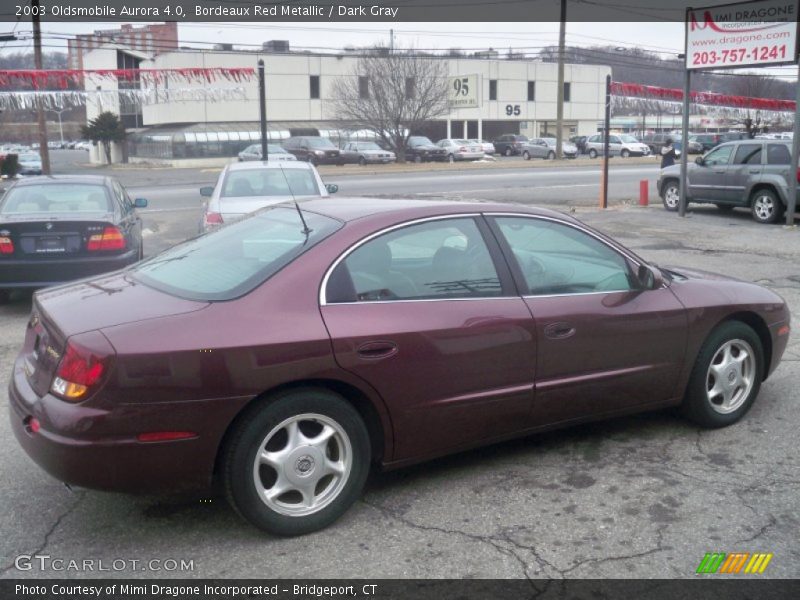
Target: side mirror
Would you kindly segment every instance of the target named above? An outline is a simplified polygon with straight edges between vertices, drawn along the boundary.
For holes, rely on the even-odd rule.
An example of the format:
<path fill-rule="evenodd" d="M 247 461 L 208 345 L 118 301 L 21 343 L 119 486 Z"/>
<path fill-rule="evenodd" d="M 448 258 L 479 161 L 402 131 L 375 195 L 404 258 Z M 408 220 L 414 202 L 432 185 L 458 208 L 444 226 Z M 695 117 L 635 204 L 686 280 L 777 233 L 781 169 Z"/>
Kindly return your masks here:
<path fill-rule="evenodd" d="M 657 289 L 663 285 L 663 276 L 658 269 L 649 265 L 643 264 L 638 267 L 637 278 L 642 289 L 648 290 Z"/>
<path fill-rule="evenodd" d="M 211 186 L 205 186 L 200 188 L 200 195 L 204 197 L 211 197 L 213 194 L 214 188 Z"/>
<path fill-rule="evenodd" d="M 144 198 L 136 198 L 134 201 L 134 207 L 137 208 L 144 208 L 148 206 L 148 200 Z"/>
<path fill-rule="evenodd" d="M 333 194 L 339 191 L 337 190 L 339 189 L 337 184 L 326 184 L 326 189 L 329 194 Z"/>
<path fill-rule="evenodd" d="M 705 165 L 705 161 L 703 157 L 702 156 L 698 156 L 695 160 L 695 163 L 701 166 L 703 166 Z"/>

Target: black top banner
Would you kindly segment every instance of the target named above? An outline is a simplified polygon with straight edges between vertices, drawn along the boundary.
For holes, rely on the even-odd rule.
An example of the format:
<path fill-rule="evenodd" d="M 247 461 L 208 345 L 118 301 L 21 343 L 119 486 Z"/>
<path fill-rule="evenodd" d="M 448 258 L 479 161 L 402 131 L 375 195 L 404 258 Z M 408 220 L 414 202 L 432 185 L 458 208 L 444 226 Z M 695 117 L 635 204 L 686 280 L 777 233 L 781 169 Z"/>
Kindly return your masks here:
<path fill-rule="evenodd" d="M 193 22 L 398 22 L 544 22 L 561 20 L 561 0 L 285 0 L 274 2 L 263 0 L 40 0 L 38 9 L 32 6 L 31 0 L 2 0 L 0 10 L 0 21 L 29 20 L 36 11 L 43 22 L 145 22 L 160 21 Z M 566 0 L 567 22 L 683 22 L 686 10 L 693 2 L 685 0 Z M 704 6 L 721 6 L 724 2 L 703 2 Z"/>

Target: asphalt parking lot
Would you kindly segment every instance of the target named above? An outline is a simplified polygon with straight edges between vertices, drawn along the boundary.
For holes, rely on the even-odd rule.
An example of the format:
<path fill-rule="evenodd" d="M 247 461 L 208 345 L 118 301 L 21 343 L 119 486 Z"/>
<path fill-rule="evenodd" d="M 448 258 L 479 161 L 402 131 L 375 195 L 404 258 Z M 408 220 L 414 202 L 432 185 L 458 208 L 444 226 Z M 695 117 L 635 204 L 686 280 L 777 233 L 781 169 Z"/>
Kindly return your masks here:
<path fill-rule="evenodd" d="M 742 422 L 724 430 L 702 431 L 668 412 L 616 419 L 496 445 L 393 472 L 372 474 L 364 498 L 328 530 L 300 538 L 279 540 L 260 533 L 241 520 L 217 498 L 137 497 L 83 490 L 70 491 L 35 466 L 17 445 L 6 419 L 0 420 L 0 476 L 5 483 L 0 490 L 0 577 L 63 577 L 64 571 L 15 568 L 16 556 L 38 554 L 68 560 L 128 561 L 125 569 L 108 572 L 70 572 L 69 577 L 204 577 L 523 578 L 692 577 L 705 552 L 770 552 L 775 554 L 764 577 L 800 577 L 800 494 L 800 470 L 795 437 L 800 425 L 796 382 L 800 376 L 800 344 L 794 335 L 782 365 L 763 386 L 758 401 Z M 796 320 L 800 311 L 800 230 L 754 224 L 746 211 L 723 214 L 712 208 L 698 208 L 685 220 L 656 206 L 647 209 L 620 206 L 603 212 L 589 207 L 572 208 L 580 219 L 604 231 L 655 263 L 707 269 L 766 285 L 785 297 Z M 19 294 L 0 308 L 0 385 L 5 389 L 13 360 L 22 340 L 31 297 Z M 196 219 L 184 213 L 148 213 L 150 253 L 196 230 Z M 144 571 L 129 562 L 155 559 L 191 560 L 191 571 Z"/>

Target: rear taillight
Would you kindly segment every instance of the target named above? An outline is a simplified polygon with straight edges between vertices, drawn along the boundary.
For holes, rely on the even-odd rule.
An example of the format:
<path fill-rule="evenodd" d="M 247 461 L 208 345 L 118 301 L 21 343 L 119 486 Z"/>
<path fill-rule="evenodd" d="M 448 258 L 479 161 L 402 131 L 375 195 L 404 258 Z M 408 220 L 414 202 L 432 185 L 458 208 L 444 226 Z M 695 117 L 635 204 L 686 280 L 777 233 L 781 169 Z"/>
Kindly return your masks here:
<path fill-rule="evenodd" d="M 10 237 L 0 237 L 0 255 L 4 255 L 13 254 L 14 250 L 14 246 L 12 241 Z"/>
<path fill-rule="evenodd" d="M 60 361 L 56 375 L 51 386 L 51 391 L 62 399 L 72 402 L 78 402 L 86 398 L 92 390 L 96 387 L 107 372 L 110 361 L 114 350 L 100 333 L 88 334 L 94 348 L 90 349 L 72 340 L 68 342 L 66 349 Z"/>
<path fill-rule="evenodd" d="M 87 245 L 87 250 L 92 251 L 103 251 L 120 250 L 125 249 L 126 245 L 123 233 L 116 226 L 109 226 L 104 229 L 103 234 L 94 234 L 90 236 Z"/>
<path fill-rule="evenodd" d="M 221 213 L 211 212 L 206 212 L 204 216 L 204 223 L 206 227 L 213 226 L 218 226 L 223 224 L 223 219 Z"/>
<path fill-rule="evenodd" d="M 459 152 L 467 152 L 468 149 L 465 147 L 460 147 L 459 150 Z"/>

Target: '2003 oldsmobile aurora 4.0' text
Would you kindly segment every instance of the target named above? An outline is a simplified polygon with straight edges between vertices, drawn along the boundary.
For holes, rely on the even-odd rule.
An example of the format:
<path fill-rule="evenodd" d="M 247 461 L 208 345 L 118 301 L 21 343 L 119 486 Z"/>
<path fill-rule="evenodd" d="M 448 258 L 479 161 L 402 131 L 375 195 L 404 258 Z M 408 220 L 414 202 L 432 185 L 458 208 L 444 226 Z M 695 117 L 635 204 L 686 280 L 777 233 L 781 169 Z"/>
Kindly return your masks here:
<path fill-rule="evenodd" d="M 474 446 L 580 421 L 677 405 L 697 424 L 714 428 L 734 423 L 751 408 L 763 380 L 777 367 L 789 337 L 789 310 L 779 295 L 757 285 L 688 269 L 658 268 L 571 217 L 544 210 L 502 204 L 346 199 L 274 206 L 114 274 L 38 292 L 10 386 L 10 418 L 17 439 L 31 457 L 51 475 L 76 486 L 135 492 L 208 487 L 216 477 L 237 510 L 258 527 L 282 535 L 302 534 L 329 525 L 359 497 L 371 464 L 398 467 Z"/>

